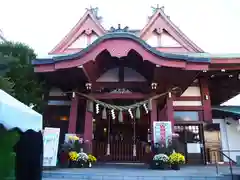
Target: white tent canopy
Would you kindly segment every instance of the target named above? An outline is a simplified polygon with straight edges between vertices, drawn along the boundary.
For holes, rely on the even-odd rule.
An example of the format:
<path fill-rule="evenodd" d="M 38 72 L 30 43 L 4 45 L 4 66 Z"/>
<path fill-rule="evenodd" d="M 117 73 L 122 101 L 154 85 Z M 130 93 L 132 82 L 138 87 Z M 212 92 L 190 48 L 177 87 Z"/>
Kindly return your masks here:
<path fill-rule="evenodd" d="M 35 131 L 39 131 L 42 130 L 42 115 L 33 110 L 29 107 L 11 96 L 2 90 L 0 88 L 0 124 L 1 124 L 7 129 L 18 128 L 22 131 L 24 132 L 30 129 Z"/>

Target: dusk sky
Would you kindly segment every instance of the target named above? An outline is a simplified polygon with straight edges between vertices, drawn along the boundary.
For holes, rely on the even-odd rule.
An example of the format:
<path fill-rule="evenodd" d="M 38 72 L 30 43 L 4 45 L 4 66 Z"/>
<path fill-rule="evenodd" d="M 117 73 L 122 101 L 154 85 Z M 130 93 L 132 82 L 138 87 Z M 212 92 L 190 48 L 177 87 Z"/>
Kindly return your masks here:
<path fill-rule="evenodd" d="M 42 0 L 1 0 L 0 23 L 0 28 L 4 33 L 5 37 L 9 40 L 23 42 L 31 46 L 39 56 L 44 56 L 64 37 L 83 15 L 87 8 L 91 6 L 99 8 L 99 16 L 103 16 L 103 25 L 107 30 L 112 26 L 116 27 L 120 23 L 122 27 L 127 26 L 132 29 L 139 29 L 143 28 L 147 21 L 147 17 L 151 15 L 152 11 L 151 6 L 165 6 L 165 12 L 178 27 L 191 39 L 206 52 L 215 53 L 236 53 L 240 52 L 240 34 L 239 36 L 240 28 L 240 0 L 203 0 L 199 1 L 187 0 L 150 0 L 146 1 L 128 0 L 115 1 L 105 0 Z"/>

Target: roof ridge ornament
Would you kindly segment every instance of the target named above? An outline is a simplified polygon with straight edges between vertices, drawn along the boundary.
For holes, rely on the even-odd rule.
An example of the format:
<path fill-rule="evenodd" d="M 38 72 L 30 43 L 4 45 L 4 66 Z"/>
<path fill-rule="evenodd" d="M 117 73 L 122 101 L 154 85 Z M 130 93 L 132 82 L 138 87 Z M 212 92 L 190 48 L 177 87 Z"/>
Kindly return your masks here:
<path fill-rule="evenodd" d="M 158 10 L 162 10 L 164 12 L 165 7 L 163 6 L 160 7 L 158 3 L 156 6 L 151 6 L 152 11 L 152 15 L 148 17 L 148 20 L 151 19 Z"/>
<path fill-rule="evenodd" d="M 158 3 L 156 6 L 157 7 L 151 6 L 152 11 L 152 15 L 147 18 L 150 19 L 151 19 L 155 13 L 159 10 L 161 10 L 165 15 L 164 9 L 165 11 L 165 7 L 163 6 L 160 7 Z M 170 19 L 170 16 L 166 15 L 167 18 Z"/>
<path fill-rule="evenodd" d="M 99 8 L 97 7 L 92 7 L 91 4 L 89 8 L 86 8 L 86 10 L 91 12 L 96 18 L 99 22 L 100 21 L 102 20 L 102 17 L 98 15 Z"/>
<path fill-rule="evenodd" d="M 118 28 L 114 28 L 113 25 L 110 29 L 110 32 L 128 32 L 129 27 L 127 26 L 126 26 L 123 28 L 121 28 L 121 24 L 118 24 Z"/>
<path fill-rule="evenodd" d="M 152 10 L 152 14 L 154 14 L 159 10 L 165 11 L 164 10 L 165 7 L 163 6 L 160 7 L 158 3 L 156 6 L 157 7 L 151 6 Z"/>

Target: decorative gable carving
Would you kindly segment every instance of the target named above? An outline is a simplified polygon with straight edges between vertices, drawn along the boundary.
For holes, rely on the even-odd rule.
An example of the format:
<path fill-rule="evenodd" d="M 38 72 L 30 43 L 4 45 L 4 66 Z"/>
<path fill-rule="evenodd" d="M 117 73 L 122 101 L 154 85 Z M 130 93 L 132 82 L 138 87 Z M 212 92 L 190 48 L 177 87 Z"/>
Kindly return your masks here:
<path fill-rule="evenodd" d="M 156 41 L 156 37 L 155 37 L 154 41 L 152 36 L 156 36 L 157 35 L 152 35 L 156 32 L 161 34 L 162 36 L 160 42 L 158 42 L 159 45 L 161 44 L 161 47 L 182 47 L 187 51 L 192 52 L 204 52 L 195 44 L 177 27 L 164 12 L 164 8 L 159 8 L 159 6 L 156 8 L 154 8 L 153 15 L 150 17 L 148 22 L 146 26 L 142 29 L 140 33 L 140 37 L 144 40 L 148 42 L 149 40 L 152 44 L 156 44 L 155 39 Z M 160 47 L 160 46 L 156 46 L 159 47 Z"/>
<path fill-rule="evenodd" d="M 97 39 L 98 39 L 99 36 L 93 31 L 91 35 L 90 36 L 90 44 L 91 44 Z"/>
<path fill-rule="evenodd" d="M 99 21 L 101 18 L 98 17 L 96 11 L 97 8 L 89 8 L 91 9 L 87 9 L 86 13 L 84 15 L 75 26 L 67 35 L 49 54 L 61 54 L 67 52 L 68 48 L 72 49 L 76 48 L 78 50 L 85 47 L 92 42 L 98 37 L 101 36 L 106 33 L 105 29 L 102 27 Z"/>
<path fill-rule="evenodd" d="M 157 29 L 156 30 L 152 32 L 152 35 L 151 33 L 146 41 L 150 46 L 155 47 L 182 47 L 182 45 L 176 40 L 167 32 L 165 30 L 161 30 Z"/>

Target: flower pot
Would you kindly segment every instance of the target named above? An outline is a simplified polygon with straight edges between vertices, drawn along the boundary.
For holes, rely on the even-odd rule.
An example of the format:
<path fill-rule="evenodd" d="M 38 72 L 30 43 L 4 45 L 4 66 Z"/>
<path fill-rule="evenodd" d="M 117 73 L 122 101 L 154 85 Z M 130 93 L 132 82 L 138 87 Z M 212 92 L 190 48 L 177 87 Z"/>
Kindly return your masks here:
<path fill-rule="evenodd" d="M 162 162 L 157 161 L 153 160 L 150 164 L 150 168 L 153 169 L 158 169 L 162 170 L 167 169 L 168 165 Z"/>
<path fill-rule="evenodd" d="M 78 166 L 78 162 L 76 161 L 70 161 L 69 164 L 69 168 L 77 168 Z"/>
<path fill-rule="evenodd" d="M 157 166 L 157 169 L 163 170 L 167 169 L 167 164 L 161 163 Z"/>
<path fill-rule="evenodd" d="M 180 165 L 178 164 L 171 164 L 171 169 L 176 170 L 180 170 Z"/>

